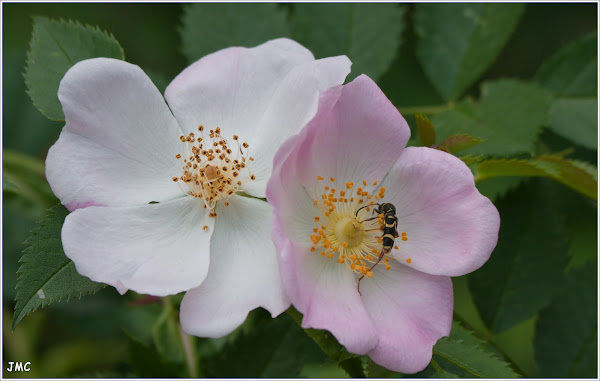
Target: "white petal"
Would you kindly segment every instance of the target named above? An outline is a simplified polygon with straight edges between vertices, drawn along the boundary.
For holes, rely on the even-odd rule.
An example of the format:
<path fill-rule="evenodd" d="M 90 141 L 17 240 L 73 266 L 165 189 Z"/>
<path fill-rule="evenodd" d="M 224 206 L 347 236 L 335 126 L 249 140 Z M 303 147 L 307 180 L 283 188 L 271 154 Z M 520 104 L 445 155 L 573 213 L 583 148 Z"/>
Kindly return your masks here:
<path fill-rule="evenodd" d="M 271 312 L 272 316 L 277 316 L 288 308 L 290 304 L 283 291 L 274 247 L 270 237 L 271 206 L 262 201 L 234 195 L 229 199 L 230 207 L 218 204 L 216 222 L 211 244 L 211 262 L 208 276 L 200 286 L 186 293 L 182 302 L 180 316 L 182 327 L 187 333 L 202 337 L 220 337 L 226 335 L 243 323 L 249 311 L 261 306 Z"/>
<path fill-rule="evenodd" d="M 165 96 L 173 113 L 185 131 L 192 132 L 201 124 L 210 129 L 220 126 L 226 138 L 234 134 L 242 136 L 251 136 L 255 131 L 256 126 L 278 86 L 281 79 L 294 67 L 302 63 L 315 60 L 312 53 L 294 41 L 287 39 L 276 39 L 253 48 L 245 48 L 237 47 L 225 49 L 206 56 L 191 65 L 176 77 L 166 89 Z"/>
<path fill-rule="evenodd" d="M 210 239 L 215 219 L 208 217 L 201 201 L 192 197 L 184 197 L 169 202 L 131 207 L 89 207 L 77 210 L 68 215 L 62 228 L 62 241 L 65 253 L 74 262 L 79 273 L 95 281 L 113 285 L 120 291 L 131 289 L 138 293 L 162 296 L 185 291 L 197 286 L 203 281 L 208 270 Z M 203 230 L 204 225 L 208 226 L 208 230 Z"/>
<path fill-rule="evenodd" d="M 186 131 L 195 131 L 200 123 L 210 129 L 221 126 L 223 137 L 228 138 L 235 134 L 250 144 L 249 153 L 255 160 L 249 166 L 250 171 L 256 176 L 256 180 L 245 184 L 246 192 L 257 197 L 264 197 L 266 184 L 271 173 L 273 157 L 278 147 L 285 139 L 299 131 L 316 114 L 319 93 L 334 85 L 341 84 L 350 70 L 350 61 L 344 55 L 315 61 L 311 53 L 296 42 L 286 39 L 270 41 L 255 48 L 233 48 L 222 50 L 201 59 L 182 72 L 167 88 L 165 96 L 180 124 Z"/>
<path fill-rule="evenodd" d="M 162 201 L 181 195 L 177 185 L 170 180 L 181 173 L 181 165 L 174 156 L 182 150 L 182 145 L 178 138 L 181 131 L 160 93 L 139 67 L 122 61 L 105 58 L 97 58 L 79 62 L 66 73 L 60 85 L 58 95 L 63 107 L 66 124 L 59 139 L 49 151 L 46 163 L 46 175 L 53 190 L 60 200 L 72 210 L 82 205 L 109 205 L 113 206 L 142 205 L 152 201 Z"/>

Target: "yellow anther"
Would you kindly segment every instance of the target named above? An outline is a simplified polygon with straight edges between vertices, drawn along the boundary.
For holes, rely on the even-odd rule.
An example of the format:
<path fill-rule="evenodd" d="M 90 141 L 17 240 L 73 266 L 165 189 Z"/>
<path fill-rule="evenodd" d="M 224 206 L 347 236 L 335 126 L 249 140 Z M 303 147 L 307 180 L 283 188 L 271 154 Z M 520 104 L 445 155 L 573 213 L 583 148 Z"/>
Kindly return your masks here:
<path fill-rule="evenodd" d="M 385 270 L 387 271 L 391 269 L 391 266 L 387 264 L 386 263 Z"/>
<path fill-rule="evenodd" d="M 371 271 L 370 271 L 365 274 L 367 278 L 371 278 L 373 276 L 373 272 Z"/>
<path fill-rule="evenodd" d="M 317 180 L 324 180 L 324 177 L 320 176 L 317 176 Z"/>
<path fill-rule="evenodd" d="M 379 181 L 375 180 L 372 185 L 375 186 L 376 186 L 378 182 Z"/>
<path fill-rule="evenodd" d="M 406 259 L 406 263 L 410 263 L 409 264 L 412 262 L 411 258 L 407 258 L 409 259 Z"/>
<path fill-rule="evenodd" d="M 394 248 L 396 250 L 398 250 L 399 249 L 397 245 L 395 245 Z"/>
<path fill-rule="evenodd" d="M 313 232 L 316 233 L 318 232 L 318 228 L 313 228 Z"/>
<path fill-rule="evenodd" d="M 343 248 L 347 248 L 348 244 L 347 242 L 343 242 L 342 245 Z"/>
<path fill-rule="evenodd" d="M 311 247 L 310 251 L 313 252 L 317 249 L 315 247 Z"/>
<path fill-rule="evenodd" d="M 327 254 L 327 258 L 331 259 L 332 257 L 333 259 L 333 252 L 332 254 L 331 252 Z"/>
<path fill-rule="evenodd" d="M 320 219 L 320 217 L 316 216 L 314 218 L 315 223 L 316 221 L 317 223 Z"/>
<path fill-rule="evenodd" d="M 354 184 L 353 182 L 345 182 L 346 188 L 349 189 L 353 188 Z"/>
<path fill-rule="evenodd" d="M 407 236 L 402 235 L 404 236 L 401 237 L 402 241 L 407 241 L 408 240 Z"/>
<path fill-rule="evenodd" d="M 332 177 L 330 177 L 330 180 L 331 182 L 335 182 L 335 179 Z"/>

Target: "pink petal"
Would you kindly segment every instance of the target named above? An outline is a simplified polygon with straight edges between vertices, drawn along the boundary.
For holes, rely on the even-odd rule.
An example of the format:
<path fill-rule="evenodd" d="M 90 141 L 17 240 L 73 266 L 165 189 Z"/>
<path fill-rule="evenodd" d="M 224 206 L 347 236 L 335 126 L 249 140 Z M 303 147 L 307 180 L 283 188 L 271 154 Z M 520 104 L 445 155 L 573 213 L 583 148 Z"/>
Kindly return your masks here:
<path fill-rule="evenodd" d="M 74 262 L 79 273 L 95 281 L 109 284 L 117 288 L 120 292 L 130 289 L 138 293 L 162 296 L 185 291 L 198 286 L 204 279 L 207 273 L 209 260 L 209 245 L 214 222 L 214 218 L 208 218 L 202 202 L 192 197 L 183 197 L 169 202 L 131 207 L 89 207 L 77 210 L 68 215 L 62 229 L 62 241 L 65 254 Z M 204 225 L 208 225 L 208 230 L 203 230 Z"/>
<path fill-rule="evenodd" d="M 65 205 L 70 204 L 74 206 L 88 204 L 121 206 L 146 204 L 151 201 L 161 201 L 182 195 L 177 185 L 171 181 L 171 177 L 179 175 L 181 168 L 174 157 L 183 148 L 178 138 L 181 131 L 158 90 L 139 67 L 119 60 L 104 58 L 97 58 L 79 62 L 68 71 L 60 84 L 58 95 L 63 107 L 66 124 L 58 140 L 49 151 L 46 163 L 46 175 L 53 191 Z"/>
<path fill-rule="evenodd" d="M 317 176 L 335 177 L 337 185 L 343 186 L 344 182 L 355 182 L 381 180 L 397 159 L 410 136 L 410 131 L 406 122 L 373 81 L 362 74 L 352 82 L 340 88 L 332 88 L 322 95 L 317 113 L 295 141 L 293 149 L 298 152 L 296 160 L 288 160 L 280 166 L 280 171 L 285 172 L 297 166 L 301 181 L 307 189 L 313 189 Z"/>
<path fill-rule="evenodd" d="M 367 311 L 364 307 L 357 291 L 355 275 L 342 264 L 330 259 L 325 259 L 315 252 L 311 253 L 308 246 L 303 246 L 296 244 L 280 236 L 274 231 L 274 240 L 278 248 L 280 269 L 286 292 L 296 309 L 304 315 L 302 323 L 303 328 L 325 329 L 332 333 L 341 344 L 351 353 L 364 354 L 373 349 L 378 341 L 376 329 Z"/>
<path fill-rule="evenodd" d="M 277 316 L 288 308 L 290 303 L 284 293 L 279 273 L 275 250 L 270 235 L 271 207 L 267 203 L 247 197 L 233 196 L 229 199 L 230 207 L 225 207 L 219 204 L 216 222 L 211 244 L 211 262 L 208 276 L 200 286 L 186 293 L 182 302 L 180 316 L 182 327 L 187 333 L 202 337 L 218 337 L 225 336 L 243 323 L 249 311 L 259 307 L 267 309 L 273 316 Z"/>
<path fill-rule="evenodd" d="M 452 284 L 449 277 L 429 275 L 412 269 L 401 264 L 393 264 L 388 272 L 381 266 L 376 266 L 373 278 L 365 278 L 361 282 L 362 299 L 379 337 L 379 341 L 376 347 L 368 353 L 375 362 L 391 370 L 406 373 L 415 373 L 425 368 L 431 359 L 433 346 L 441 337 L 449 335 L 451 327 L 453 306 Z"/>
<path fill-rule="evenodd" d="M 403 263 L 410 258 L 411 262 L 410 266 L 418 270 L 435 275 L 460 276 L 475 270 L 483 265 L 489 257 L 497 242 L 500 221 L 498 212 L 492 203 L 477 191 L 472 173 L 462 161 L 451 155 L 438 150 L 421 147 L 409 147 L 403 152 L 383 183 L 387 190 L 385 200 L 392 203 L 396 206 L 398 221 L 398 231 L 407 233 L 407 242 L 396 238 L 396 244 L 400 249 L 391 253 Z"/>

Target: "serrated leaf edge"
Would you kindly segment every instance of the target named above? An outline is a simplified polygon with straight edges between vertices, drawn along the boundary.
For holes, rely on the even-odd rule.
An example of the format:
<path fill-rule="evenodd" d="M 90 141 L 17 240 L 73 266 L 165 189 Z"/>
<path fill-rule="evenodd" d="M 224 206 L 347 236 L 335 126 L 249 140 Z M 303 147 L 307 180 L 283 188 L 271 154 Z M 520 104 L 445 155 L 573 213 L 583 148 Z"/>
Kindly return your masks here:
<path fill-rule="evenodd" d="M 26 272 L 23 268 L 29 262 L 25 257 L 29 252 L 33 250 L 30 240 L 37 235 L 39 231 L 44 225 L 47 218 L 55 213 L 54 208 L 49 208 L 46 214 L 41 220 L 37 222 L 35 227 L 31 230 L 29 236 L 24 243 L 27 247 L 23 250 L 23 254 L 18 262 L 22 264 L 16 272 L 21 275 L 17 279 L 17 283 L 15 287 L 17 294 L 15 297 L 15 305 L 14 312 L 17 312 L 19 306 L 23 305 L 21 312 L 17 315 L 13 315 L 12 330 L 14 330 L 20 321 L 39 308 L 26 309 L 27 306 L 37 294 L 38 295 L 39 290 L 43 290 L 43 286 L 36 291 L 31 295 L 26 295 L 26 300 L 20 303 L 23 299 L 18 298 L 19 287 Z M 80 299 L 85 296 L 94 294 L 108 285 L 96 282 L 99 288 L 84 292 L 82 291 L 59 296 L 41 299 L 40 307 L 43 308 L 53 303 L 60 302 L 65 298 L 67 302 L 75 298 Z M 68 261 L 55 272 L 48 279 L 44 281 L 44 285 L 58 273 L 63 270 L 68 266 L 73 263 L 69 258 Z"/>

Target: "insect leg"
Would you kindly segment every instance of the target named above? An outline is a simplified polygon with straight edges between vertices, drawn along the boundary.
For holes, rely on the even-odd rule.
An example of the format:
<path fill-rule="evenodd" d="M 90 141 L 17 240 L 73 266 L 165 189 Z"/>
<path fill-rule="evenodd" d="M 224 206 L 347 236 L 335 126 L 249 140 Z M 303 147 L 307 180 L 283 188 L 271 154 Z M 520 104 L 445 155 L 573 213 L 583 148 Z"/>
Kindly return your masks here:
<path fill-rule="evenodd" d="M 367 271 L 367 273 L 371 271 L 381 260 L 384 257 L 385 251 L 382 249 L 379 255 L 377 262 L 370 267 Z M 365 276 L 366 275 L 362 275 L 359 279 L 357 285 L 357 289 L 358 293 L 362 296 L 362 294 L 360 291 L 360 282 Z"/>

